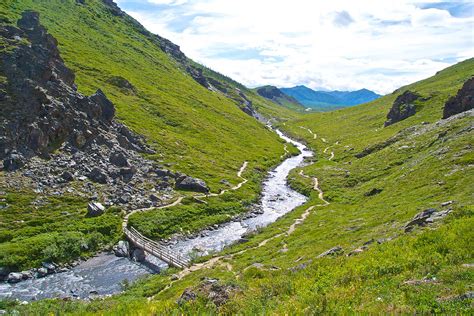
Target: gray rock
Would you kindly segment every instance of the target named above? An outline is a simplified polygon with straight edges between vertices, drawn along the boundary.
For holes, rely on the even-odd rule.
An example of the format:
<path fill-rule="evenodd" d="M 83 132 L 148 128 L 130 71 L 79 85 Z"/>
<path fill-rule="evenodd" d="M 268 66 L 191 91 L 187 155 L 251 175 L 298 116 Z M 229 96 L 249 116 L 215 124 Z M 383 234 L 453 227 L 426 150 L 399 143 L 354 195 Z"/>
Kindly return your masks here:
<path fill-rule="evenodd" d="M 23 278 L 23 274 L 18 272 L 12 272 L 8 274 L 7 281 L 9 283 L 16 283 L 20 282 Z"/>
<path fill-rule="evenodd" d="M 464 83 L 462 88 L 458 91 L 457 95 L 450 98 L 445 104 L 443 111 L 443 119 L 445 119 L 456 114 L 467 111 L 474 108 L 474 77 L 472 77 Z"/>
<path fill-rule="evenodd" d="M 34 274 L 32 270 L 25 270 L 27 271 L 23 271 L 21 272 L 22 276 L 22 279 L 25 280 L 29 279 L 34 277 Z"/>
<path fill-rule="evenodd" d="M 157 203 L 157 202 L 161 202 L 161 200 L 157 195 L 153 194 L 152 193 L 149 197 L 150 201 Z"/>
<path fill-rule="evenodd" d="M 105 211 L 105 207 L 100 203 L 96 202 L 93 202 L 88 204 L 87 212 L 86 216 L 89 217 L 94 217 L 102 215 Z"/>
<path fill-rule="evenodd" d="M 41 278 L 46 276 L 47 274 L 48 276 L 48 269 L 46 268 L 42 267 L 38 269 L 37 268 L 36 276 L 37 278 Z"/>
<path fill-rule="evenodd" d="M 196 293 L 193 292 L 192 289 L 188 288 L 184 290 L 184 291 L 178 300 L 177 303 L 180 306 L 189 301 L 192 301 L 196 299 L 197 297 Z"/>
<path fill-rule="evenodd" d="M 135 248 L 132 254 L 132 259 L 137 262 L 144 262 L 146 257 L 145 252 L 141 249 L 139 248 Z"/>
<path fill-rule="evenodd" d="M 90 180 L 101 184 L 106 184 L 107 182 L 107 176 L 104 171 L 96 167 L 86 176 L 90 179 Z"/>
<path fill-rule="evenodd" d="M 74 178 L 72 174 L 68 171 L 64 171 L 61 175 L 61 178 L 66 181 L 69 182 L 74 180 Z"/>
<path fill-rule="evenodd" d="M 197 192 L 201 192 L 205 193 L 209 192 L 209 189 L 207 185 L 203 180 L 196 178 L 194 178 L 189 176 L 185 176 L 178 179 L 177 180 L 176 184 L 176 188 L 182 190 L 188 190 Z"/>
<path fill-rule="evenodd" d="M 451 200 L 449 201 L 448 201 L 441 203 L 441 206 L 444 207 L 452 204 L 454 202 Z"/>
<path fill-rule="evenodd" d="M 13 152 L 8 155 L 3 161 L 3 166 L 4 170 L 9 171 L 13 171 L 18 169 L 24 166 L 25 162 L 25 160 L 23 156 L 15 152 Z"/>
<path fill-rule="evenodd" d="M 118 151 L 117 151 L 110 153 L 109 159 L 110 163 L 111 163 L 119 167 L 125 167 L 129 166 L 129 163 L 126 156 L 122 152 Z"/>
<path fill-rule="evenodd" d="M 428 217 L 429 219 L 431 215 L 437 211 L 433 208 L 429 208 L 415 215 L 414 218 L 405 225 L 405 232 L 409 232 L 412 231 L 415 226 L 425 226 L 427 223 Z"/>
<path fill-rule="evenodd" d="M 419 94 L 407 90 L 402 94 L 397 97 L 392 106 L 387 116 L 387 120 L 384 124 L 385 127 L 391 125 L 407 118 L 416 114 L 416 106 L 412 103 L 420 98 Z"/>
<path fill-rule="evenodd" d="M 113 250 L 116 256 L 119 257 L 129 257 L 129 245 L 128 241 L 122 241 L 122 240 L 118 242 L 118 244 L 113 247 Z"/>
<path fill-rule="evenodd" d="M 48 271 L 48 273 L 51 273 L 55 271 L 57 267 L 54 263 L 43 262 L 42 265 L 42 267 L 46 268 Z"/>
<path fill-rule="evenodd" d="M 343 252 L 343 248 L 339 246 L 336 246 L 324 252 L 317 256 L 317 258 L 321 258 L 327 256 L 335 256 L 342 253 Z"/>

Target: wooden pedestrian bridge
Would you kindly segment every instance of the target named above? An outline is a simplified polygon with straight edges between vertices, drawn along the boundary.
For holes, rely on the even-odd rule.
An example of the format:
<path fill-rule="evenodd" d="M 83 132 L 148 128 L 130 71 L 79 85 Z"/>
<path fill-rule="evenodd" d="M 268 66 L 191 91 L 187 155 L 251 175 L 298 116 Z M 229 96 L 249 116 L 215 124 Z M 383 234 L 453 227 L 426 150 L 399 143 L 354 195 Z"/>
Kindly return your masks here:
<path fill-rule="evenodd" d="M 124 225 L 123 231 L 128 240 L 134 244 L 135 246 L 165 262 L 171 266 L 179 268 L 187 268 L 190 264 L 190 260 L 155 241 L 152 240 L 144 236 L 140 233 L 133 227 L 128 228 Z"/>

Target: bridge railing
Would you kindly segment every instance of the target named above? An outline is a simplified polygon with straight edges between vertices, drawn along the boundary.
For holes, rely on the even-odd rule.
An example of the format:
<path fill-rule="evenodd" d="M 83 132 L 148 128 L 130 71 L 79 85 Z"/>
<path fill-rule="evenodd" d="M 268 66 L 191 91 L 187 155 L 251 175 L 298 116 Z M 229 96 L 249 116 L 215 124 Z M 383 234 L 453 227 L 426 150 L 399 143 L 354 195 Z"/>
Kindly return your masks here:
<path fill-rule="evenodd" d="M 145 251 L 159 258 L 167 263 L 171 265 L 179 268 L 183 268 L 187 267 L 191 263 L 189 259 L 174 252 L 168 248 L 144 236 L 135 229 L 136 228 L 130 227 L 130 229 L 124 226 L 124 232 L 128 239 L 132 242 L 137 246 L 141 248 Z"/>

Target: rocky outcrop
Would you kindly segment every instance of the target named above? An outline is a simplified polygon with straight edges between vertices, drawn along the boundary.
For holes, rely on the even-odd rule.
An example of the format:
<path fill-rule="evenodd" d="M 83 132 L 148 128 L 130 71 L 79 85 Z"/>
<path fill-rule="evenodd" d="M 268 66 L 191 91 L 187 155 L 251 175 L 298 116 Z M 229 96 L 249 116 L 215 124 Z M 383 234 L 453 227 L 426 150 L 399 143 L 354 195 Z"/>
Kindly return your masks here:
<path fill-rule="evenodd" d="M 407 223 L 404 228 L 405 232 L 409 232 L 413 230 L 416 226 L 425 226 L 443 218 L 453 211 L 450 209 L 439 211 L 433 208 L 429 208 L 415 215 L 412 220 Z"/>
<path fill-rule="evenodd" d="M 203 180 L 184 175 L 182 175 L 176 179 L 176 188 L 182 190 L 188 190 L 197 192 L 201 192 L 205 193 L 209 192 L 209 189 L 207 185 Z"/>
<path fill-rule="evenodd" d="M 10 53 L 4 51 L 1 55 L 1 71 L 8 79 L 2 86 L 7 93 L 1 95 L 2 106 L 0 132 L 0 158 L 17 161 L 17 158 L 12 159 L 12 154 L 29 158 L 36 155 L 47 158 L 52 151 L 66 144 L 73 150 L 83 149 L 95 141 L 106 145 L 107 139 L 98 137 L 107 134 L 108 140 L 122 138 L 127 142 L 134 142 L 133 147 L 145 152 L 150 149 L 123 134 L 126 127 L 114 121 L 115 107 L 100 89 L 88 98 L 77 92 L 73 72 L 66 67 L 59 54 L 56 41 L 39 23 L 39 16 L 37 12 L 25 11 L 18 23 L 19 28 L 3 26 L 0 32 L 15 49 Z M 17 38 L 23 38 L 29 41 L 31 45 L 20 43 Z M 7 162 L 9 169 L 15 169 L 14 164 Z"/>
<path fill-rule="evenodd" d="M 157 174 L 149 171 L 156 168 L 153 162 L 143 158 L 141 153 L 155 153 L 144 143 L 143 138 L 115 120 L 115 106 L 99 88 L 92 96 L 85 96 L 78 92 L 74 80 L 74 73 L 66 67 L 60 56 L 56 41 L 40 23 L 38 13 L 31 11 L 25 11 L 15 27 L 10 25 L 0 25 L 0 33 L 8 48 L 0 52 L 0 74 L 7 79 L 0 83 L 0 158 L 3 162 L 2 166 L 5 171 L 19 171 L 11 176 L 8 184 L 14 186 L 25 181 L 14 177 L 26 177 L 30 179 L 36 191 L 42 193 L 50 191 L 55 194 L 72 193 L 79 187 L 81 192 L 87 196 L 96 194 L 94 189 L 87 180 L 101 184 L 109 184 L 103 188 L 107 204 L 122 204 L 133 207 L 148 207 L 156 204 L 146 197 L 164 190 L 170 192 L 172 184 Z M 115 83 L 131 89 L 129 83 L 124 79 Z M 84 185 L 71 187 L 68 183 L 72 181 L 82 181 Z M 125 204 L 121 200 L 121 196 L 130 195 Z"/>
<path fill-rule="evenodd" d="M 218 279 L 205 278 L 199 286 L 195 289 L 189 288 L 185 289 L 181 296 L 176 302 L 181 306 L 188 302 L 196 300 L 199 297 L 203 299 L 208 300 L 218 307 L 226 303 L 235 292 L 239 290 L 235 285 L 229 285 L 221 284 Z"/>
<path fill-rule="evenodd" d="M 419 99 L 421 97 L 417 94 L 408 90 L 402 94 L 397 97 L 392 106 L 387 116 L 387 120 L 384 124 L 385 127 L 396 123 L 416 114 L 416 107 L 413 102 Z"/>
<path fill-rule="evenodd" d="M 114 254 L 118 257 L 129 257 L 130 251 L 130 249 L 128 241 L 122 241 L 122 240 L 118 242 L 118 244 L 113 247 Z"/>
<path fill-rule="evenodd" d="M 344 252 L 342 247 L 338 246 L 336 246 L 324 252 L 317 256 L 317 258 L 320 258 L 328 256 L 336 256 L 343 253 Z"/>
<path fill-rule="evenodd" d="M 464 112 L 470 110 L 474 108 L 474 77 L 472 77 L 464 83 L 462 88 L 457 92 L 456 96 L 451 97 L 444 105 L 443 114 L 443 120 L 453 115 Z"/>
<path fill-rule="evenodd" d="M 96 217 L 102 215 L 105 211 L 105 207 L 100 203 L 93 202 L 88 204 L 87 212 L 86 216 L 89 217 Z"/>

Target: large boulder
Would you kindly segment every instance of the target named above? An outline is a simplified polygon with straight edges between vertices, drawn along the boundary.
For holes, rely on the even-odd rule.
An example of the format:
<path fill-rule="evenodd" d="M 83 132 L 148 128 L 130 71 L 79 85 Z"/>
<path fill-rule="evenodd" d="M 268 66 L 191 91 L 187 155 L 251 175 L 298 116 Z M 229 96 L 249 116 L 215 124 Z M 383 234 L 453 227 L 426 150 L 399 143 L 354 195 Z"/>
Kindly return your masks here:
<path fill-rule="evenodd" d="M 9 283 L 17 283 L 23 280 L 23 274 L 18 272 L 13 272 L 8 274 L 7 281 Z"/>
<path fill-rule="evenodd" d="M 113 250 L 116 256 L 119 257 L 129 257 L 130 248 L 129 245 L 128 241 L 122 241 L 122 240 L 118 242 L 118 244 L 113 247 Z"/>
<path fill-rule="evenodd" d="M 115 151 L 110 154 L 109 159 L 110 163 L 111 163 L 119 167 L 125 167 L 129 166 L 129 162 L 128 162 L 127 158 L 123 152 L 117 151 Z"/>
<path fill-rule="evenodd" d="M 138 248 L 136 248 L 135 250 L 134 248 L 132 255 L 132 259 L 137 262 L 144 262 L 146 257 L 145 253 L 142 249 Z"/>
<path fill-rule="evenodd" d="M 96 217 L 102 215 L 105 211 L 105 207 L 100 203 L 93 202 L 88 204 L 87 213 L 86 217 Z"/>
<path fill-rule="evenodd" d="M 203 180 L 196 178 L 195 178 L 188 176 L 181 176 L 183 177 L 179 177 L 176 181 L 176 187 L 177 189 L 194 191 L 197 192 L 201 192 L 205 193 L 209 192 L 209 189 L 207 185 Z"/>
<path fill-rule="evenodd" d="M 106 184 L 107 182 L 107 177 L 106 173 L 102 170 L 96 167 L 86 176 L 92 181 L 95 182 L 102 184 Z"/>
<path fill-rule="evenodd" d="M 384 124 L 385 127 L 396 123 L 416 114 L 416 108 L 413 102 L 419 99 L 420 95 L 411 91 L 407 90 L 402 94 L 397 97 L 392 106 L 387 116 L 387 120 Z"/>
<path fill-rule="evenodd" d="M 443 111 L 443 120 L 453 115 L 466 111 L 470 110 L 474 108 L 474 77 L 472 77 L 466 81 L 461 89 L 457 93 L 457 95 L 450 98 L 445 104 Z"/>
<path fill-rule="evenodd" d="M 92 95 L 88 98 L 100 107 L 100 116 L 103 121 L 110 122 L 113 118 L 115 114 L 115 109 L 113 104 L 100 89 L 98 89 L 95 94 Z"/>

